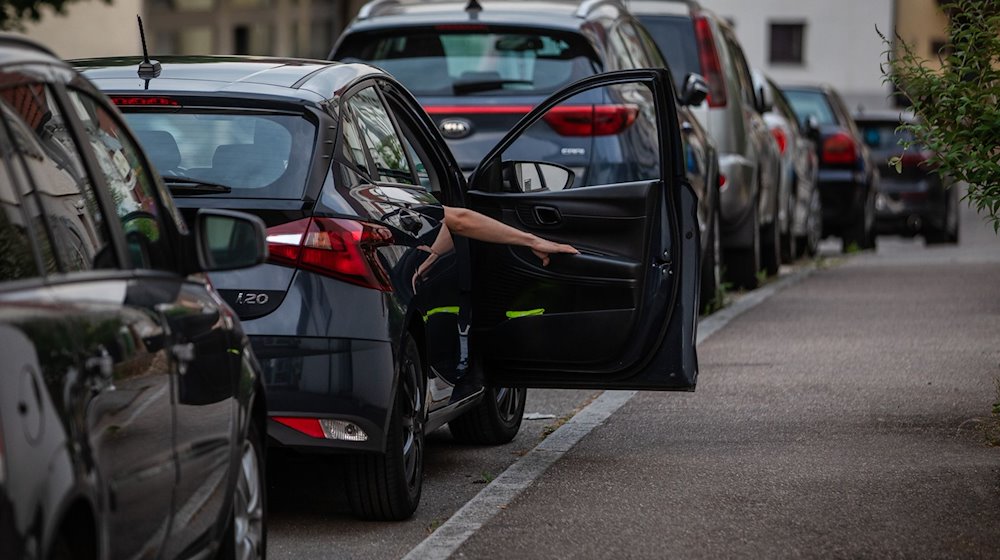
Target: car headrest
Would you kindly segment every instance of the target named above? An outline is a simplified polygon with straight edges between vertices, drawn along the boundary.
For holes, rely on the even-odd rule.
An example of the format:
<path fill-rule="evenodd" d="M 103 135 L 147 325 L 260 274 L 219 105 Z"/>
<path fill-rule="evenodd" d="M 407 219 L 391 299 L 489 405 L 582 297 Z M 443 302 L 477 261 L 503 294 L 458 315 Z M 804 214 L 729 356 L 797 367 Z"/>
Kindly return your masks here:
<path fill-rule="evenodd" d="M 162 171 L 177 169 L 181 162 L 181 155 L 176 140 L 169 132 L 154 130 L 137 130 L 136 134 L 143 149 L 155 167 Z"/>
<path fill-rule="evenodd" d="M 238 188 L 254 188 L 267 186 L 280 177 L 285 171 L 285 163 L 283 157 L 267 146 L 252 144 L 230 144 L 218 146 L 213 155 L 213 163 L 212 174 L 213 178 L 224 184 Z"/>

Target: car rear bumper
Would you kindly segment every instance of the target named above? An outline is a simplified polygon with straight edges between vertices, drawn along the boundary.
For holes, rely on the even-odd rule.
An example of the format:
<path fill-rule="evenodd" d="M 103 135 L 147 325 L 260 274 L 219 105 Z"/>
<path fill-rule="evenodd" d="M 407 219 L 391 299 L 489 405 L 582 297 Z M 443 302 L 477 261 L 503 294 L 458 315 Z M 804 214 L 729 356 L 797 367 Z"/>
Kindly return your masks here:
<path fill-rule="evenodd" d="M 913 235 L 923 232 L 927 228 L 941 229 L 945 227 L 947 216 L 947 204 L 943 193 L 923 191 L 914 191 L 910 192 L 902 192 L 880 193 L 876 200 L 876 214 L 878 230 L 882 233 Z"/>
<path fill-rule="evenodd" d="M 869 186 L 866 182 L 864 175 L 856 170 L 819 170 L 819 187 L 822 207 L 823 225 L 824 235 L 839 235 L 842 228 L 851 224 L 863 217 L 867 193 Z"/>
<path fill-rule="evenodd" d="M 251 343 L 260 363 L 267 394 L 269 414 L 268 435 L 270 443 L 309 452 L 381 452 L 384 448 L 384 435 L 392 402 L 394 377 L 392 350 L 390 342 L 337 338 L 317 338 L 274 336 L 251 336 Z M 361 428 L 367 437 L 364 441 L 348 441 L 315 437 L 294 429 L 275 420 L 276 417 L 335 419 L 350 422 Z"/>

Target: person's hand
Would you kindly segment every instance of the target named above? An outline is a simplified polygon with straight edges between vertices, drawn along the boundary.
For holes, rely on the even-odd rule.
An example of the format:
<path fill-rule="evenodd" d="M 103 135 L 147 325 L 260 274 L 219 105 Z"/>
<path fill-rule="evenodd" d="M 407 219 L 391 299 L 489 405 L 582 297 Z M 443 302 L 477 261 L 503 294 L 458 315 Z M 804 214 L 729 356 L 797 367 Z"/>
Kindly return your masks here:
<path fill-rule="evenodd" d="M 570 245 L 558 243 L 540 238 L 536 237 L 534 241 L 528 246 L 532 251 L 542 262 L 542 266 L 548 266 L 550 259 L 550 255 L 555 254 L 579 254 L 578 250 Z"/>

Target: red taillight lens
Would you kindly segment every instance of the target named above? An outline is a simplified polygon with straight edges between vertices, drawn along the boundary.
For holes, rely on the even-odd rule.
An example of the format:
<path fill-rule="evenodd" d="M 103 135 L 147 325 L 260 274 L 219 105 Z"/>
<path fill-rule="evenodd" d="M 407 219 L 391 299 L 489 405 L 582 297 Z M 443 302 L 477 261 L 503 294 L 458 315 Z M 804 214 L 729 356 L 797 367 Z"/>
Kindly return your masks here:
<path fill-rule="evenodd" d="M 780 152 L 783 156 L 787 148 L 788 139 L 786 134 L 784 130 L 778 127 L 771 129 L 771 133 L 774 138 Z"/>
<path fill-rule="evenodd" d="M 618 134 L 634 123 L 638 114 L 638 107 L 630 104 L 615 104 L 607 105 L 557 106 L 546 113 L 543 118 L 558 134 L 565 136 L 601 136 Z"/>
<path fill-rule="evenodd" d="M 833 165 L 854 164 L 857 160 L 857 147 L 855 142 L 848 134 L 841 132 L 837 132 L 824 140 L 821 155 L 821 163 Z"/>
<path fill-rule="evenodd" d="M 376 249 L 392 243 L 392 233 L 385 227 L 351 220 L 332 218 L 307 218 L 267 229 L 267 238 L 270 263 L 295 267 L 332 277 L 358 285 L 385 291 L 392 291 L 388 275 L 378 259 Z"/>
<path fill-rule="evenodd" d="M 720 60 L 715 46 L 710 23 L 706 17 L 697 15 L 694 19 L 695 34 L 698 44 L 699 57 L 702 73 L 709 87 L 709 93 L 707 97 L 709 107 L 722 107 L 727 105 L 727 95 Z"/>
<path fill-rule="evenodd" d="M 904 168 L 914 168 L 921 167 L 929 170 L 931 166 L 927 162 L 931 156 L 930 152 L 923 151 L 923 152 L 912 153 L 908 152 L 903 154 L 901 157 L 901 166 Z"/>
<path fill-rule="evenodd" d="M 182 105 L 176 100 L 168 97 L 148 96 L 110 96 L 111 101 L 118 106 L 144 107 L 151 106 L 160 106 L 179 107 Z"/>

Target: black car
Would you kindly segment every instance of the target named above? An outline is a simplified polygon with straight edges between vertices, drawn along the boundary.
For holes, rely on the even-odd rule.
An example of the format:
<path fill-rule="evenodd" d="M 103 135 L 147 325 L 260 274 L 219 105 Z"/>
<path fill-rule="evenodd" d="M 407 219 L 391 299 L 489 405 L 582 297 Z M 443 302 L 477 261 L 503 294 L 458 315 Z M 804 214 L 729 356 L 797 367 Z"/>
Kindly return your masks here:
<path fill-rule="evenodd" d="M 697 370 L 694 348 L 699 237 L 695 195 L 687 181 L 678 121 L 668 72 L 661 69 L 594 76 L 561 89 L 525 117 L 485 159 L 469 184 L 431 119 L 403 86 L 385 72 L 366 65 L 283 59 L 162 58 L 162 74 L 146 83 L 136 79 L 138 59 L 79 60 L 76 64 L 120 105 L 186 213 L 202 207 L 249 210 L 267 222 L 270 262 L 248 271 L 211 274 L 212 282 L 239 314 L 263 369 L 269 408 L 268 436 L 278 451 L 347 454 L 345 489 L 355 513 L 369 519 L 401 519 L 412 514 L 421 496 L 424 434 L 447 423 L 457 438 L 485 443 L 508 442 L 519 429 L 524 393 L 508 388 L 559 387 L 693 389 Z M 621 142 L 640 155 L 625 182 L 576 188 L 573 170 L 560 165 L 509 157 L 535 138 L 527 132 L 595 95 L 605 95 L 634 114 L 633 123 L 619 131 Z M 547 267 L 527 249 L 467 241 L 443 228 L 444 205 L 470 208 L 517 228 L 578 247 L 580 255 L 554 255 Z"/>
<path fill-rule="evenodd" d="M 879 189 L 880 173 L 854 121 L 836 90 L 827 86 L 789 86 L 781 88 L 804 128 L 819 128 L 818 148 L 820 155 L 818 178 L 823 218 L 823 236 L 833 235 L 842 237 L 843 251 L 854 249 L 873 249 L 876 244 L 876 200 Z"/>
<path fill-rule="evenodd" d="M 114 106 L 88 82 L 44 48 L 12 36 L 0 35 L 0 349 L 0 558 L 187 558 L 192 557 L 261 558 L 265 555 L 263 435 L 266 410 L 258 365 L 235 315 L 201 273 L 252 266 L 267 258 L 263 225 L 256 217 L 223 210 L 199 211 L 189 232 L 166 190 Z"/>
<path fill-rule="evenodd" d="M 493 1 L 403 2 L 376 0 L 364 5 L 331 52 L 329 59 L 369 63 L 389 72 L 413 93 L 433 119 L 464 172 L 470 173 L 494 143 L 533 107 L 557 89 L 584 77 L 614 70 L 668 67 L 655 42 L 622 2 L 615 0 L 568 2 L 542 1 L 529 3 Z M 619 182 L 630 174 L 637 154 L 620 146 L 618 132 L 632 122 L 629 107 L 596 97 L 551 115 L 530 132 L 537 141 L 524 144 L 525 152 L 517 157 L 550 161 L 570 168 L 576 176 L 575 187 Z M 674 74 L 678 95 L 677 113 L 681 122 L 687 177 L 700 198 L 699 215 L 703 245 L 702 301 L 706 304 L 715 298 L 721 282 L 719 214 L 719 165 L 715 146 L 689 108 L 703 102 L 709 88 L 699 74 Z"/>
<path fill-rule="evenodd" d="M 855 116 L 855 121 L 881 172 L 880 191 L 876 200 L 877 227 L 880 233 L 910 236 L 922 235 L 928 244 L 957 243 L 959 239 L 959 193 L 948 177 L 940 174 L 928 161 L 934 153 L 916 142 L 904 151 L 904 143 L 914 141 L 909 131 L 898 129 L 901 125 L 917 122 L 913 112 L 887 111 L 866 111 Z M 898 158 L 899 166 L 897 171 L 894 158 Z"/>

